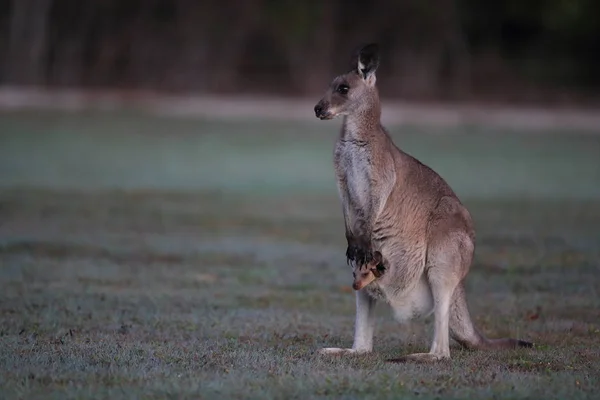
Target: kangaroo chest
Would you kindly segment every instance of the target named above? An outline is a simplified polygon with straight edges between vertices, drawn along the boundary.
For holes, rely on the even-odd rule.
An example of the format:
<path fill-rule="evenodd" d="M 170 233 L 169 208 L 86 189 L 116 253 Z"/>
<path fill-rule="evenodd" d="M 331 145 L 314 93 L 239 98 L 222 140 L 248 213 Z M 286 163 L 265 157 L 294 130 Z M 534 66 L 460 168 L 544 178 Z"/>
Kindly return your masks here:
<path fill-rule="evenodd" d="M 340 140 L 336 145 L 334 156 L 334 160 L 339 191 L 342 200 L 349 211 L 357 212 L 360 210 L 369 210 L 371 205 L 372 175 L 373 171 L 370 147 L 363 142 L 347 141 Z"/>

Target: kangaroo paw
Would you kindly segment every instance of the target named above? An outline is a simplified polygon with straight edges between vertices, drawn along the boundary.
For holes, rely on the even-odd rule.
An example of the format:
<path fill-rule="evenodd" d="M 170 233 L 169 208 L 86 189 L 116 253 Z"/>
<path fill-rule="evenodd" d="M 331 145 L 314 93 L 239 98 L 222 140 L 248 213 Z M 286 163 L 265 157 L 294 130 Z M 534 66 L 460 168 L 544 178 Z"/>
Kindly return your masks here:
<path fill-rule="evenodd" d="M 355 261 L 357 257 L 357 253 L 358 249 L 357 247 L 352 245 L 348 245 L 346 252 L 347 264 L 351 264 L 350 263 Z"/>
<path fill-rule="evenodd" d="M 355 262 L 359 265 L 363 265 L 371 263 L 374 259 L 374 255 L 371 245 L 364 243 L 356 247 Z"/>

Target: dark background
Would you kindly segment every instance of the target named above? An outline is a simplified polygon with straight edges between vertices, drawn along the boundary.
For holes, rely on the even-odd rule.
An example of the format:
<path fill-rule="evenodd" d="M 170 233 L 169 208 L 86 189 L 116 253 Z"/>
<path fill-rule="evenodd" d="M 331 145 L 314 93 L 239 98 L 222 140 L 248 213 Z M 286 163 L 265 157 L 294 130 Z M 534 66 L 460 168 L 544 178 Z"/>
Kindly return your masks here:
<path fill-rule="evenodd" d="M 588 104 L 597 102 L 600 85 L 600 23 L 600 3 L 595 0 L 510 0 L 489 2 L 472 0 L 375 0 L 369 1 L 217 0 L 0 0 L 0 84 L 51 87 L 103 88 L 186 93 L 255 93 L 294 96 L 315 96 L 334 75 L 347 68 L 349 54 L 358 43 L 379 41 L 383 54 L 380 76 L 386 76 L 380 85 L 382 95 L 413 100 L 521 102 L 553 104 Z"/>

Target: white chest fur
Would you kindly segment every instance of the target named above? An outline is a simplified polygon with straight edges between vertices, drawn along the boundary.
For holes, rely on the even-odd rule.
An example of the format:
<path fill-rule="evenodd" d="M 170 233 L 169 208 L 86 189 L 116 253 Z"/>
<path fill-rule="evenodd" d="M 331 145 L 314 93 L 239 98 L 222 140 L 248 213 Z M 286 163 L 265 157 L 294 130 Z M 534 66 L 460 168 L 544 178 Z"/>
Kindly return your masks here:
<path fill-rule="evenodd" d="M 365 142 L 348 141 L 339 141 L 336 146 L 335 157 L 337 176 L 342 198 L 346 198 L 357 208 L 364 210 L 369 210 L 371 205 L 371 182 L 372 170 L 370 148 Z"/>

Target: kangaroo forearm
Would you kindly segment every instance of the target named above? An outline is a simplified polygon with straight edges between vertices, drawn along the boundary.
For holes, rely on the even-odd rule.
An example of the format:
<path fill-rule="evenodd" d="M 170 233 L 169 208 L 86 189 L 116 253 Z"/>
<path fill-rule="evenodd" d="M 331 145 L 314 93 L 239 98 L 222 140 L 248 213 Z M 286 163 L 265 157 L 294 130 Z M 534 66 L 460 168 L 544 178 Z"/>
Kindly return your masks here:
<path fill-rule="evenodd" d="M 362 219 L 355 221 L 353 233 L 354 238 L 355 242 L 361 245 L 370 247 L 372 230 L 371 225 L 367 219 Z"/>
<path fill-rule="evenodd" d="M 370 241 L 372 230 L 372 215 L 371 208 L 373 208 L 369 206 L 359 212 L 355 212 L 351 221 L 346 221 L 346 237 L 350 244 L 350 241 L 358 243 L 369 243 Z"/>
<path fill-rule="evenodd" d="M 372 231 L 371 226 L 368 219 L 361 215 L 356 217 L 352 222 L 351 227 L 347 225 L 346 230 L 346 237 L 348 242 L 348 246 L 346 254 L 348 260 L 362 265 L 371 261 L 373 256 L 371 237 Z"/>

